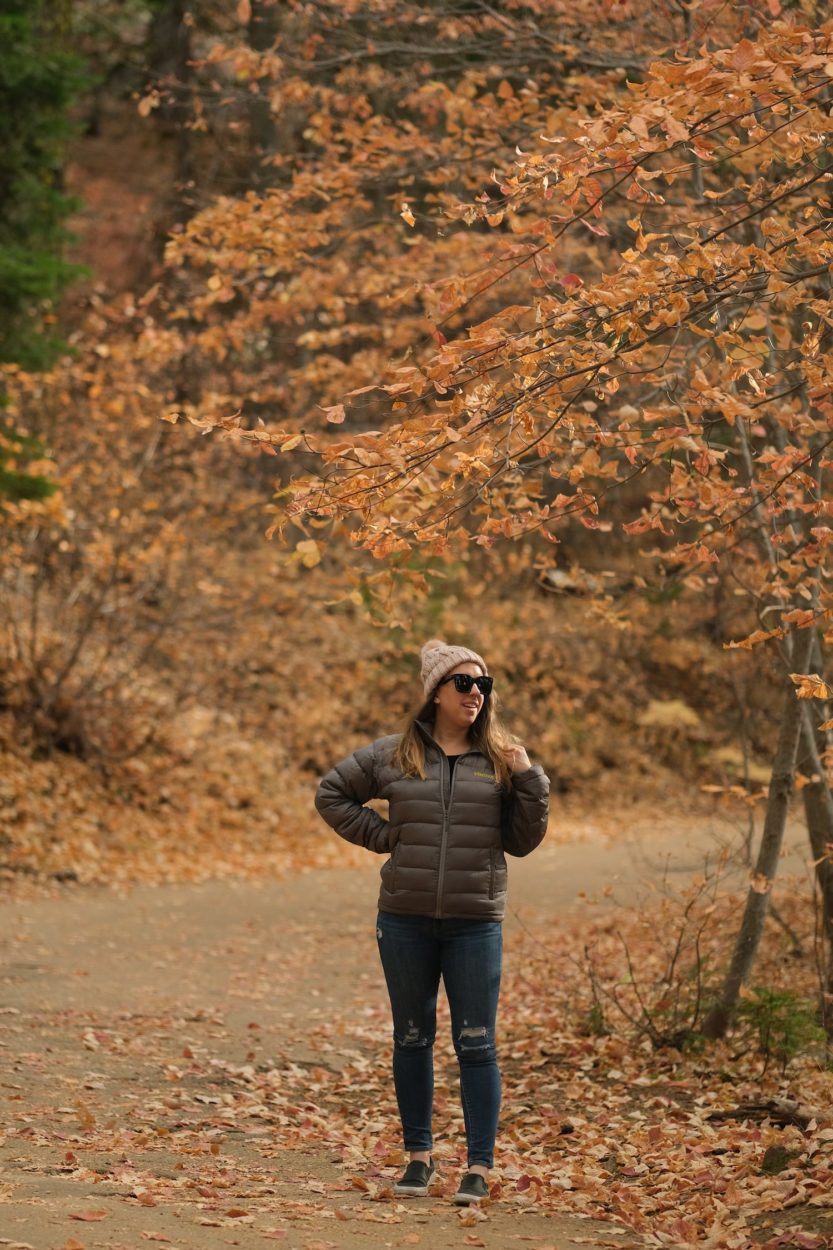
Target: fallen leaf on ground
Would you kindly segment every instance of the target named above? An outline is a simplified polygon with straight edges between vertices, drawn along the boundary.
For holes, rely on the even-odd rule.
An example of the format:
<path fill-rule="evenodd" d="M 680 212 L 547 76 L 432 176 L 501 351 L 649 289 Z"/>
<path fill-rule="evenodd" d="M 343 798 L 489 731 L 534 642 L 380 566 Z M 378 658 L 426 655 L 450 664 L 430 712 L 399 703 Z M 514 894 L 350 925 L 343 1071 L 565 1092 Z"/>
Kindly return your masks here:
<path fill-rule="evenodd" d="M 464 1212 L 460 1214 L 458 1221 L 460 1225 L 470 1227 L 474 1226 L 478 1223 L 487 1219 L 486 1213 L 473 1205 Z"/>
<path fill-rule="evenodd" d="M 75 1213 L 69 1213 L 69 1218 L 80 1221 L 90 1222 L 102 1220 L 108 1216 L 109 1212 L 105 1210 L 88 1210 Z"/>

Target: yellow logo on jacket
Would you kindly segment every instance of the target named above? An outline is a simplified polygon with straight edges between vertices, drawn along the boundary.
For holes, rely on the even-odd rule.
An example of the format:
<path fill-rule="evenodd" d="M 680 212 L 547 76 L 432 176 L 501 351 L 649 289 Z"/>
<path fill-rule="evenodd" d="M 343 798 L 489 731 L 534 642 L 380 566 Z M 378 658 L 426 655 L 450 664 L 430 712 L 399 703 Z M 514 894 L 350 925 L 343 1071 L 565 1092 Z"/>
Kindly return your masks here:
<path fill-rule="evenodd" d="M 494 781 L 498 780 L 495 774 L 481 771 L 474 770 L 472 774 L 476 777 L 482 777 Z"/>

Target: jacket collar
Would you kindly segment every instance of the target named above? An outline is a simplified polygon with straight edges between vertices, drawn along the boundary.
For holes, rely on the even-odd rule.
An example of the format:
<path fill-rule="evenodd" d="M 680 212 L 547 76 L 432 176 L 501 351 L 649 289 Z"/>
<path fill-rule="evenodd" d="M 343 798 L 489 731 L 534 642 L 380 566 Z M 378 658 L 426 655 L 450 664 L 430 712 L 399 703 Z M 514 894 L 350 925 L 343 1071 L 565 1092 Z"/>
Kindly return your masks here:
<path fill-rule="evenodd" d="M 429 722 L 416 719 L 415 723 L 426 741 L 437 750 L 444 753 L 439 744 L 433 736 L 433 730 L 434 726 L 433 722 Z M 469 746 L 467 753 L 475 752 L 477 748 L 473 746 Z"/>
<path fill-rule="evenodd" d="M 416 724 L 425 739 L 431 744 L 439 749 L 439 745 L 434 738 L 432 733 L 433 727 L 433 723 L 416 719 Z"/>

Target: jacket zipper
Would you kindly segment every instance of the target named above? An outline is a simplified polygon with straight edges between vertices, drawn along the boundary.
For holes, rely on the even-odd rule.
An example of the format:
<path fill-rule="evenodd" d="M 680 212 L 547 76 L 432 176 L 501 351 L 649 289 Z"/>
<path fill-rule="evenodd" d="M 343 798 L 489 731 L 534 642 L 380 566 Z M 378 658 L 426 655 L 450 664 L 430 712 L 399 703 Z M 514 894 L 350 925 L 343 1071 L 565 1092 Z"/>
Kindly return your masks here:
<path fill-rule="evenodd" d="M 437 891 L 435 913 L 435 918 L 441 918 L 441 906 L 442 888 L 445 869 L 445 861 L 447 842 L 447 810 L 445 800 L 445 793 L 444 774 L 446 758 L 445 752 L 441 751 L 440 760 L 440 783 L 443 820 L 441 838 L 440 859 L 438 873 Z M 453 774 L 451 780 L 453 786 Z"/>
<path fill-rule="evenodd" d="M 458 756 L 456 765 L 450 777 L 450 785 L 448 806 L 446 808 L 445 799 L 444 773 L 447 756 L 443 750 L 439 748 L 441 752 L 441 795 L 443 806 L 443 822 L 438 879 L 435 918 L 442 918 L 442 895 L 445 871 L 448 833 L 454 786 L 459 765 L 459 759 L 472 752 L 463 752 Z"/>

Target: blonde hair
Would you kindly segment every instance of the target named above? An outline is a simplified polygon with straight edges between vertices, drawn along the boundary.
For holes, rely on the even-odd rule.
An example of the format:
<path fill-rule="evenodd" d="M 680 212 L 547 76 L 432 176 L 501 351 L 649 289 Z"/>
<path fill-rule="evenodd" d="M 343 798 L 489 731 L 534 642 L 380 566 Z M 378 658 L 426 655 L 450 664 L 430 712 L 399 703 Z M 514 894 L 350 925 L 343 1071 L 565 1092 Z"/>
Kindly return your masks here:
<path fill-rule="evenodd" d="M 502 790 L 512 790 L 512 771 L 506 757 L 507 748 L 521 746 L 520 740 L 505 727 L 499 716 L 499 697 L 494 690 L 485 698 L 483 706 L 469 730 L 469 740 L 472 747 L 478 750 L 490 760 L 494 768 L 496 779 Z M 391 763 L 406 776 L 416 776 L 425 780 L 425 742 L 415 722 L 421 721 L 433 724 L 435 719 L 434 702 L 436 687 L 415 711 L 408 714 L 400 739 L 391 756 Z"/>

